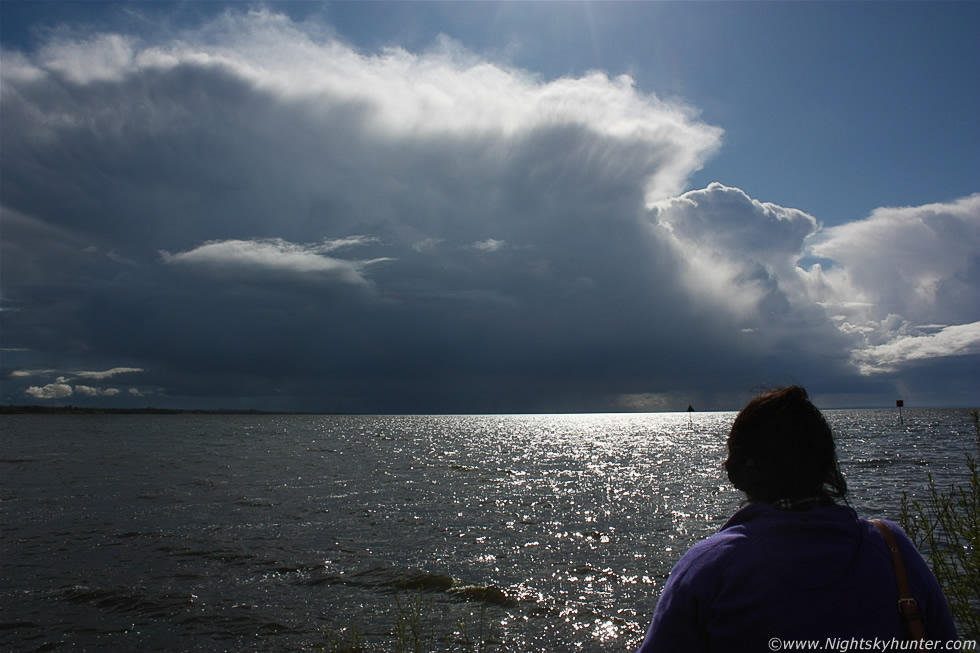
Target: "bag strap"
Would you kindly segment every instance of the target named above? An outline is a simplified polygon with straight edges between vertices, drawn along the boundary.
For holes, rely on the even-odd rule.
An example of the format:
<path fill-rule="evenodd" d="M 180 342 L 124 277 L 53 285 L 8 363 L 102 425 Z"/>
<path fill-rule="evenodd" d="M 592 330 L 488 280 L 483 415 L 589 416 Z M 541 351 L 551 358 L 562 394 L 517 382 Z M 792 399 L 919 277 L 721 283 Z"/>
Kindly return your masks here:
<path fill-rule="evenodd" d="M 899 612 L 908 633 L 913 640 L 920 640 L 925 638 L 924 626 L 919 612 L 917 603 L 911 592 L 902 554 L 893 532 L 884 522 L 878 519 L 871 519 L 871 523 L 875 525 L 884 538 L 890 552 L 895 574 L 899 598 L 898 603 Z"/>

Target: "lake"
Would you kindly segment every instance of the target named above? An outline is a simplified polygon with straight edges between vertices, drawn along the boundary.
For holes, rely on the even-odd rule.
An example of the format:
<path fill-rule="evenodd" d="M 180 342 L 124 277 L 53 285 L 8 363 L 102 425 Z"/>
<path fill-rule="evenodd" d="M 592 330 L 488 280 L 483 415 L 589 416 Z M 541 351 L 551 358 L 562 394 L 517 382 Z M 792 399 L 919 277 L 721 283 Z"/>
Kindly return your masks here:
<path fill-rule="evenodd" d="M 370 650 L 395 650 L 394 630 L 420 612 L 430 650 L 627 651 L 638 647 L 670 568 L 692 543 L 717 530 L 742 501 L 721 470 L 725 438 L 735 413 L 584 415 L 425 416 L 13 415 L 0 418 L 0 503 L 2 507 L 0 648 L 6 650 L 311 651 L 328 644 L 330 633 L 357 631 Z M 965 478 L 964 453 L 976 450 L 969 410 L 905 409 L 903 425 L 894 410 L 825 411 L 835 433 L 852 505 L 863 515 L 898 519 L 902 490 L 921 497 L 930 471 L 943 484 Z"/>

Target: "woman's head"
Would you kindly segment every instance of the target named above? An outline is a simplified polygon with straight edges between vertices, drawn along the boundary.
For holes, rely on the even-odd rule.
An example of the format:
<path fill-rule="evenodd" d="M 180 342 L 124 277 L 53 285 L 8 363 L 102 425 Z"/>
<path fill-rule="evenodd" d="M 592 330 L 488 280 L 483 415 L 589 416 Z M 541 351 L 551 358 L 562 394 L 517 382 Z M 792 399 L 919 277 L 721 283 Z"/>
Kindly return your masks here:
<path fill-rule="evenodd" d="M 724 466 L 733 485 L 753 500 L 769 502 L 800 499 L 818 496 L 829 499 L 842 498 L 846 495 L 846 483 L 840 473 L 832 431 L 819 410 L 811 403 L 805 390 L 797 385 L 766 392 L 752 399 L 736 417 L 728 438 L 728 456 Z"/>

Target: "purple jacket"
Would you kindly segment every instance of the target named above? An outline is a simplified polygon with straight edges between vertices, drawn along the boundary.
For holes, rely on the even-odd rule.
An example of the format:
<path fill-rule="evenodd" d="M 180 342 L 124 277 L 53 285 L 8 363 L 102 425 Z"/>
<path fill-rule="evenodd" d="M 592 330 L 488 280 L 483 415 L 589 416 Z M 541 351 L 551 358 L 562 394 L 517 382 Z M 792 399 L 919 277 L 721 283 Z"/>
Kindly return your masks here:
<path fill-rule="evenodd" d="M 640 653 L 715 652 L 765 653 L 772 638 L 820 640 L 822 646 L 828 638 L 903 639 L 906 635 L 898 612 L 896 583 L 890 555 L 883 538 L 874 525 L 845 506 L 827 505 L 799 511 L 779 509 L 769 504 L 753 503 L 737 511 L 719 532 L 694 545 L 674 567 L 658 603 Z M 927 638 L 942 640 L 957 639 L 951 613 L 936 579 L 906 534 L 894 523 L 886 522 L 895 534 L 905 561 L 909 582 L 923 618 Z"/>

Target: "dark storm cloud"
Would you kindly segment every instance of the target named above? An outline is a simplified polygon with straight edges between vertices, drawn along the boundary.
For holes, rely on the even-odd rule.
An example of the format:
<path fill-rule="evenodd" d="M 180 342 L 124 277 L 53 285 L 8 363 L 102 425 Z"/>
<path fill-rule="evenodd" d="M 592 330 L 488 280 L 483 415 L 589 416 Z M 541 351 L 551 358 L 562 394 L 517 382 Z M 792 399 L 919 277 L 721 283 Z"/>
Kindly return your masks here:
<path fill-rule="evenodd" d="M 721 130 L 698 121 L 694 110 L 637 92 L 629 78 L 601 75 L 546 81 L 480 60 L 447 40 L 422 56 L 394 49 L 368 56 L 272 13 L 230 14 L 168 42 L 144 43 L 134 36 L 59 33 L 35 53 L 3 52 L 2 95 L 3 347 L 16 351 L 5 357 L 4 400 L 43 399 L 137 402 L 327 410 L 417 412 L 684 408 L 695 397 L 724 405 L 732 388 L 807 378 L 829 386 L 857 375 L 852 352 L 868 346 L 823 307 L 847 300 L 848 286 L 798 265 L 818 228 L 815 218 L 798 211 L 760 202 L 722 184 L 680 195 L 686 180 L 720 145 Z M 81 372 L 130 368 L 125 384 Z M 824 256 L 846 259 L 829 238 Z M 943 337 L 970 341 L 971 332 L 953 331 Z"/>

